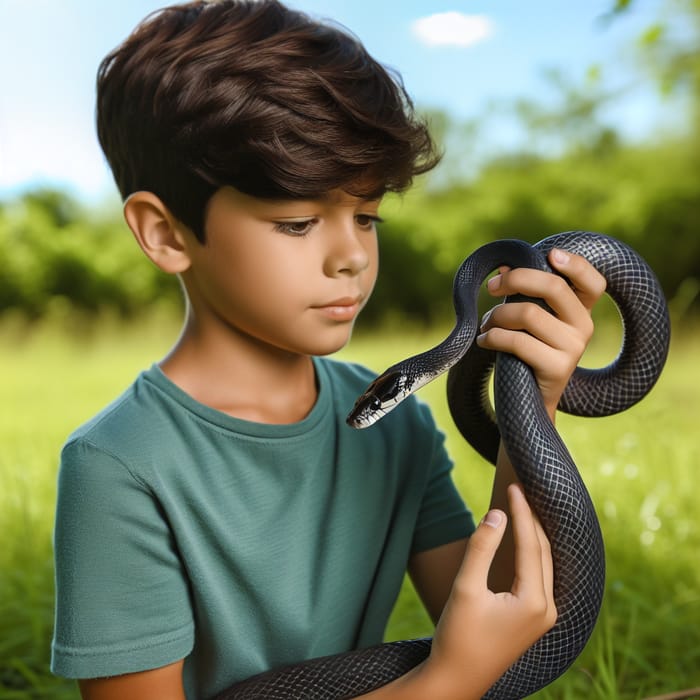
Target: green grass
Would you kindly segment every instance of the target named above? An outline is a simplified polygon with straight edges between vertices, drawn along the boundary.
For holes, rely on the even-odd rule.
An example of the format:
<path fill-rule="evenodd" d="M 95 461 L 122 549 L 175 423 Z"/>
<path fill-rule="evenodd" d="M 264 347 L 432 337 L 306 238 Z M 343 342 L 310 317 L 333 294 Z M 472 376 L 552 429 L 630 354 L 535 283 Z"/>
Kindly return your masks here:
<path fill-rule="evenodd" d="M 700 342 L 699 330 L 674 338 L 670 360 L 659 384 L 645 401 L 620 416 L 596 420 L 560 416 L 558 423 L 597 505 L 607 547 L 608 579 L 603 612 L 592 638 L 581 657 L 563 677 L 536 696 L 542 700 L 605 699 L 637 699 L 700 685 L 700 529 L 696 512 L 700 447 L 697 430 L 700 401 L 696 364 Z M 137 372 L 164 353 L 178 330 L 171 322 L 158 318 L 131 328 L 102 322 L 94 332 L 71 328 L 73 336 L 54 325 L 28 331 L 20 325 L 0 325 L 0 553 L 0 699 L 78 698 L 73 684 L 50 676 L 48 662 L 53 608 L 51 536 L 58 451 L 67 434 L 130 383 Z M 438 381 L 421 391 L 448 435 L 448 445 L 457 463 L 456 482 L 478 517 L 487 509 L 493 470 L 465 446 L 453 429 L 444 398 L 444 381 Z M 441 336 L 436 332 L 357 337 L 341 355 L 364 362 L 378 370 L 414 351 L 428 347 Z M 430 634 L 430 626 L 407 583 L 391 620 L 387 638 L 394 639 Z M 601 342 L 590 350 L 591 364 L 611 353 L 610 343 Z"/>

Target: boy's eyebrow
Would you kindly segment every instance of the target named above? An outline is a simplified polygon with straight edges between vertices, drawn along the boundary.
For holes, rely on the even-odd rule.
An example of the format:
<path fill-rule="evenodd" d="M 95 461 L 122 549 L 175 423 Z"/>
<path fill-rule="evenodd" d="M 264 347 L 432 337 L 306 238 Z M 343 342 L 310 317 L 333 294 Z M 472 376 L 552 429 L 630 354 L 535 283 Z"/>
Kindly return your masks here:
<path fill-rule="evenodd" d="M 266 205 L 271 206 L 292 206 L 296 204 L 301 205 L 308 203 L 312 203 L 333 204 L 342 202 L 344 196 L 330 193 L 327 193 L 322 196 L 310 196 L 306 198 L 265 198 L 260 200 Z M 383 197 L 379 196 L 362 197 L 351 195 L 346 195 L 349 201 L 366 204 L 378 204 L 382 201 Z"/>
<path fill-rule="evenodd" d="M 336 202 L 340 201 L 344 198 L 348 198 L 354 201 L 369 203 L 379 202 L 383 199 L 383 195 L 376 195 L 368 194 L 367 196 L 357 195 L 351 193 L 344 190 L 333 190 L 326 193 L 317 199 L 320 201 L 327 202 Z"/>

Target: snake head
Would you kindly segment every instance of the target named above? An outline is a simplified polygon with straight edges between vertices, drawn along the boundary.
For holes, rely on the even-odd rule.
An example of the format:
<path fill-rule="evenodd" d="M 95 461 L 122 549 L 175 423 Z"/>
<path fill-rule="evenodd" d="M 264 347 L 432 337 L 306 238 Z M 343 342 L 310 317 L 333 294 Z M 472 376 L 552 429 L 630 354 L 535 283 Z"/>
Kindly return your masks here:
<path fill-rule="evenodd" d="M 357 400 L 346 420 L 347 424 L 354 428 L 362 428 L 369 427 L 383 417 L 408 396 L 406 375 L 397 371 L 389 371 L 377 378 Z"/>

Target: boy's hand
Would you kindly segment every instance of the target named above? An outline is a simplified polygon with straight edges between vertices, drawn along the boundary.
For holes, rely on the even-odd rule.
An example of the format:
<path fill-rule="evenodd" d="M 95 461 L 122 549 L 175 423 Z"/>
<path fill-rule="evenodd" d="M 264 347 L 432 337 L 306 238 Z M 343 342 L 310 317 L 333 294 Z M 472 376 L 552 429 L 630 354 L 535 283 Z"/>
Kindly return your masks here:
<path fill-rule="evenodd" d="M 487 285 L 490 294 L 498 297 L 517 294 L 543 299 L 553 311 L 554 315 L 532 303 L 511 303 L 497 305 L 485 316 L 477 342 L 481 347 L 512 353 L 528 364 L 534 371 L 549 415 L 553 420 L 559 400 L 593 333 L 591 310 L 605 290 L 606 282 L 602 275 L 582 257 L 554 249 L 548 256 L 549 264 L 568 279 L 572 286 L 559 276 L 527 268 L 501 269 L 498 275 L 490 279 Z"/>
<path fill-rule="evenodd" d="M 501 511 L 491 510 L 470 539 L 466 555 L 435 633 L 431 654 L 423 670 L 438 682 L 439 697 L 454 698 L 466 697 L 457 689 L 468 687 L 477 699 L 536 641 L 555 624 L 557 615 L 553 594 L 553 568 L 549 543 L 537 519 L 532 512 L 520 487 L 513 484 L 507 489 L 515 543 L 515 576 L 510 592 L 494 593 L 488 589 L 487 577 L 495 553 L 505 531 L 506 515 Z"/>

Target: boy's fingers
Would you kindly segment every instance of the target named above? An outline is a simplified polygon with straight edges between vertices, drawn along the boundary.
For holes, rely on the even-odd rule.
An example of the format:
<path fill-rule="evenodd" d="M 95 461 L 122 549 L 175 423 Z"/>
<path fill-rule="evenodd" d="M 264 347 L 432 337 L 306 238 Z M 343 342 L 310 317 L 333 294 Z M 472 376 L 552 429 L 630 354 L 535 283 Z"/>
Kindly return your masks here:
<path fill-rule="evenodd" d="M 518 268 L 499 276 L 500 280 L 497 290 L 490 289 L 495 296 L 505 296 L 517 294 L 543 299 L 554 312 L 558 318 L 567 323 L 575 324 L 580 320 L 582 315 L 590 317 L 590 309 L 587 303 L 592 307 L 595 302 L 592 292 L 581 292 L 571 287 L 569 281 L 563 277 L 539 270 L 528 268 Z M 581 293 L 585 298 L 585 302 L 580 298 Z M 596 276 L 598 271 L 591 267 Z M 585 260 L 581 259 L 584 264 L 589 265 Z M 567 270 L 562 269 L 562 273 L 566 274 Z"/>
<path fill-rule="evenodd" d="M 502 272 L 488 282 L 488 288 L 494 296 L 511 295 L 517 293 L 544 299 L 560 319 L 570 323 L 575 323 L 580 319 L 581 305 L 588 315 L 606 289 L 607 283 L 604 277 L 583 257 L 555 249 L 549 252 L 548 259 L 553 268 L 564 276 L 562 277 L 527 268 L 520 268 Z"/>
<path fill-rule="evenodd" d="M 482 590 L 487 588 L 488 573 L 494 557 L 505 531 L 507 516 L 502 510 L 492 509 L 486 515 L 470 538 L 466 555 L 457 578 L 460 588 L 464 591 Z"/>
<path fill-rule="evenodd" d="M 548 259 L 552 267 L 566 276 L 574 286 L 574 290 L 583 305 L 590 311 L 600 297 L 605 291 L 607 283 L 604 277 L 583 257 L 560 250 L 554 249 L 548 254 Z"/>
<path fill-rule="evenodd" d="M 562 344 L 562 329 L 560 320 L 541 307 L 530 303 L 515 302 L 507 304 L 501 304 L 493 308 L 485 315 L 480 328 L 480 334 L 494 328 L 515 331 L 525 330 L 531 335 L 553 348 L 560 348 Z"/>

